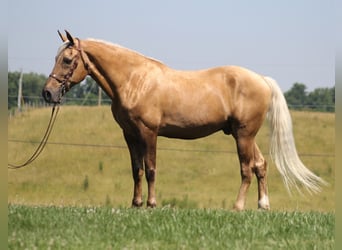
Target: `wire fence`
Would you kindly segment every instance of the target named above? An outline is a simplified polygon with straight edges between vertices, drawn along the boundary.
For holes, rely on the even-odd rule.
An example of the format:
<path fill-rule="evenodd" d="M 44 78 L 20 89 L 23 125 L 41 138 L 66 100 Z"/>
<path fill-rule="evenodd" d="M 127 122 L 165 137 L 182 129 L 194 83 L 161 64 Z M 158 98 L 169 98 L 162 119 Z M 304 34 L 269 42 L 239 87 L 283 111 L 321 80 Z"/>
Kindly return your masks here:
<path fill-rule="evenodd" d="M 325 104 L 312 104 L 298 105 L 288 104 L 288 108 L 291 110 L 308 111 L 326 112 L 333 113 L 335 112 L 335 105 Z"/>
<path fill-rule="evenodd" d="M 92 144 L 72 142 L 49 142 L 46 144 L 58 146 L 82 147 L 103 148 L 121 149 L 125 149 L 128 147 L 125 145 L 120 145 L 98 144 Z M 165 151 L 191 152 L 204 153 L 231 154 L 236 154 L 236 151 L 232 151 L 216 149 L 198 149 L 194 148 L 192 149 L 176 148 L 162 147 L 158 147 L 158 150 Z M 22 112 L 26 109 L 46 107 L 48 106 L 41 96 L 23 96 L 24 101 L 22 107 Z M 85 102 L 83 98 L 64 97 L 63 100 L 63 105 L 71 105 L 90 106 L 94 106 L 99 104 L 97 98 L 90 99 Z M 315 111 L 320 111 L 323 109 L 329 109 L 334 110 L 335 106 L 331 105 L 289 105 L 290 109 L 302 110 Z M 319 153 L 300 153 L 299 155 L 302 157 L 335 157 L 335 154 Z M 37 141 L 21 140 L 17 139 L 9 138 L 7 143 L 17 143 L 36 144 L 41 143 Z M 17 110 L 12 108 L 9 112 L 9 117 L 15 116 Z M 103 99 L 100 105 L 110 105 L 110 100 Z M 8 96 L 9 99 L 17 99 L 17 96 Z M 269 155 L 266 152 L 265 155 Z"/>
<path fill-rule="evenodd" d="M 107 98 L 103 98 L 100 103 L 98 99 L 99 98 L 87 96 L 83 98 L 71 97 L 64 96 L 62 100 L 62 105 L 73 105 L 86 106 L 107 105 L 111 105 L 111 100 Z M 335 105 L 329 104 L 312 104 L 298 105 L 288 104 L 289 109 L 296 110 L 308 111 L 329 112 L 335 112 Z M 49 106 L 48 105 L 41 96 L 23 96 L 22 99 L 23 105 L 21 106 L 28 108 L 36 108 Z M 9 95 L 8 98 L 9 101 L 17 101 L 17 96 L 13 96 Z"/>
<path fill-rule="evenodd" d="M 126 145 L 99 144 L 97 144 L 77 143 L 73 142 L 47 142 L 47 145 L 63 146 L 78 147 L 88 147 L 100 149 L 106 148 L 117 149 L 127 149 Z M 162 147 L 158 147 L 157 150 L 164 151 L 174 151 L 188 153 L 186 152 L 201 153 L 205 153 L 228 154 L 235 154 L 238 152 L 234 151 L 225 150 L 217 149 L 212 149 L 186 148 L 188 149 L 182 148 Z M 335 154 L 323 153 L 299 153 L 299 156 L 304 157 L 335 157 Z M 14 139 L 8 139 L 9 144 L 10 143 L 15 143 L 34 144 L 38 144 L 41 143 L 37 141 L 33 141 Z M 265 151 L 264 155 L 269 155 Z"/>
<path fill-rule="evenodd" d="M 62 104 L 65 105 L 74 105 L 87 106 L 91 106 L 98 105 L 99 102 L 97 98 L 90 98 L 86 96 L 85 98 L 69 97 L 63 97 L 62 100 Z M 23 106 L 30 107 L 45 107 L 49 105 L 44 100 L 41 96 L 22 96 L 22 102 Z M 9 95 L 8 98 L 9 102 L 17 102 L 18 97 L 13 95 Z M 106 98 L 103 98 L 100 103 L 100 104 L 109 105 L 112 101 Z"/>

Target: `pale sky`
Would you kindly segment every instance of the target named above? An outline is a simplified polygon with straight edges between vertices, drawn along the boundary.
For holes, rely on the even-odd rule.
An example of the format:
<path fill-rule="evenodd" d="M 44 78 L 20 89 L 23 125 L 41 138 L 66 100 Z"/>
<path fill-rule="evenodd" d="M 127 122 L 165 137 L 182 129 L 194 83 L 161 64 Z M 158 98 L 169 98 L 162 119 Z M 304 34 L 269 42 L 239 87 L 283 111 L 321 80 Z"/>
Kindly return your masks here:
<path fill-rule="evenodd" d="M 181 0 L 163 1 L 151 0 L 141 1 L 125 0 L 121 1 L 99 0 L 94 1 L 86 0 L 60 0 L 56 1 L 38 0 L 23 1 L 11 0 L 8 4 L 8 71 L 17 71 L 22 69 L 26 72 L 34 72 L 48 75 L 52 69 L 56 52 L 61 43 L 56 31 L 67 29 L 73 35 L 82 39 L 91 37 L 109 41 L 137 51 L 147 56 L 156 58 L 172 68 L 183 70 L 201 69 L 224 65 L 239 65 L 276 79 L 284 92 L 296 82 L 304 83 L 310 91 L 318 87 L 332 87 L 335 83 L 335 57 L 334 2 L 329 0 L 297 0 L 277 1 L 265 0 L 219 1 Z"/>

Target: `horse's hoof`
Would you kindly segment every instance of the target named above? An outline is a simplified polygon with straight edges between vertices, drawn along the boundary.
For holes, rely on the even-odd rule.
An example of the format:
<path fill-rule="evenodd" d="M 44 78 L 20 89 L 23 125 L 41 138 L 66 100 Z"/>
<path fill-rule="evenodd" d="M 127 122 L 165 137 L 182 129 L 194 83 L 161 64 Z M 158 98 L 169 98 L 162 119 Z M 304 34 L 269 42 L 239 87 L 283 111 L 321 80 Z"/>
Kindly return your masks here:
<path fill-rule="evenodd" d="M 156 202 L 151 202 L 147 201 L 147 207 L 150 208 L 155 208 L 156 206 Z"/>
<path fill-rule="evenodd" d="M 143 206 L 143 202 L 142 201 L 140 202 L 133 200 L 132 203 L 132 207 L 135 208 L 139 208 Z"/>
<path fill-rule="evenodd" d="M 234 206 L 233 209 L 233 211 L 238 212 L 242 211 L 245 209 L 237 207 Z"/>
<path fill-rule="evenodd" d="M 258 206 L 258 208 L 259 210 L 268 211 L 270 210 L 270 206 L 269 205 L 267 206 Z"/>
<path fill-rule="evenodd" d="M 237 204 L 234 204 L 233 209 L 235 211 L 243 211 L 244 210 L 244 206 L 239 203 L 235 203 Z"/>

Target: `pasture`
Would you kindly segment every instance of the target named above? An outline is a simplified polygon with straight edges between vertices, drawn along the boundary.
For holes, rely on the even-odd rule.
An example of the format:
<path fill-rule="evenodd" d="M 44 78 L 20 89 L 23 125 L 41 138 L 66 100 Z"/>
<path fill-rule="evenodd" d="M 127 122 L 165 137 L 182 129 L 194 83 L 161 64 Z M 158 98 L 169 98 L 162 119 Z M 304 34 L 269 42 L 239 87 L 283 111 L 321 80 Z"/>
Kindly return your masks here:
<path fill-rule="evenodd" d="M 119 127 L 113 120 L 109 106 L 91 107 L 62 106 L 48 144 L 39 158 L 26 168 L 8 171 L 8 202 L 13 204 L 42 205 L 83 206 L 89 205 L 94 206 L 109 205 L 115 207 L 129 207 L 131 204 L 133 184 L 128 150 Z M 231 209 L 240 184 L 239 164 L 234 139 L 220 132 L 202 139 L 189 141 L 170 139 L 159 137 L 157 155 L 157 181 L 156 188 L 158 205 L 162 206 L 169 205 L 196 208 L 218 208 Z M 257 141 L 268 162 L 269 169 L 268 180 L 271 210 L 302 210 L 334 211 L 335 183 L 334 184 L 335 162 L 334 154 L 335 146 L 335 113 L 292 112 L 295 138 L 298 152 L 303 162 L 313 171 L 329 183 L 319 194 L 313 195 L 305 193 L 303 197 L 295 190 L 289 195 L 275 167 L 267 155 L 268 149 L 269 131 L 267 121 L 257 135 Z M 46 128 L 50 113 L 50 108 L 28 110 L 8 120 L 8 162 L 13 163 L 22 163 L 32 154 L 41 138 Z M 248 194 L 246 209 L 257 209 L 257 195 L 256 180 L 254 179 Z M 142 188 L 146 195 L 146 184 Z"/>
<path fill-rule="evenodd" d="M 225 210 L 197 209 L 172 209 L 168 208 L 146 209 L 135 209 L 100 207 L 31 207 L 16 205 L 9 205 L 8 249 L 216 249 L 334 249 L 334 231 L 335 217 L 333 213 L 310 212 L 268 212 L 254 211 L 230 212 Z"/>
<path fill-rule="evenodd" d="M 275 167 L 267 155 L 269 134 L 268 125 L 264 124 L 257 138 L 259 146 L 269 163 L 269 187 L 271 212 L 257 211 L 257 198 L 256 181 L 252 182 L 246 206 L 247 210 L 239 213 L 231 211 L 240 183 L 238 160 L 233 138 L 220 132 L 203 139 L 191 141 L 173 140 L 160 137 L 158 141 L 157 162 L 157 209 L 131 209 L 132 181 L 128 152 L 119 127 L 113 120 L 108 106 L 96 107 L 82 107 L 62 106 L 48 144 L 41 155 L 32 165 L 18 170 L 8 170 L 8 249 L 162 249 L 333 249 L 335 219 L 334 184 L 335 166 L 334 150 L 335 144 L 335 115 L 324 113 L 292 112 L 294 131 L 298 152 L 306 165 L 329 183 L 319 194 L 302 196 L 294 190 L 292 195 L 288 194 Z M 29 110 L 8 119 L 8 162 L 20 163 L 26 160 L 35 149 L 47 125 L 50 108 Z"/>

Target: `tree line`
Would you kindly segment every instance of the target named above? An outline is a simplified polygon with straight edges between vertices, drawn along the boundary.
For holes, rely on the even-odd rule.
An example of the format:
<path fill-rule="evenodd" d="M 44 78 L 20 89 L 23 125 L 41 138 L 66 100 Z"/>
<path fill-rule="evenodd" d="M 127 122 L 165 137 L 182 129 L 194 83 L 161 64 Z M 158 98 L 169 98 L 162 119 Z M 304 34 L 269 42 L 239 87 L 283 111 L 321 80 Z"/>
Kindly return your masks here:
<path fill-rule="evenodd" d="M 326 112 L 335 112 L 335 86 L 331 88 L 317 88 L 310 92 L 308 92 L 305 84 L 301 83 L 294 83 L 290 90 L 284 93 L 287 102 L 290 109 L 301 110 L 310 110 Z M 99 89 L 95 81 L 88 76 L 85 81 L 73 87 L 65 97 L 64 100 L 64 104 L 73 105 L 98 105 Z M 22 103 L 37 106 L 43 105 L 44 101 L 41 96 L 41 92 L 47 78 L 44 74 L 39 74 L 30 72 L 32 73 L 24 73 L 22 81 Z M 17 107 L 18 91 L 18 84 L 21 72 L 16 71 L 14 72 L 8 72 L 8 109 L 13 109 Z M 109 104 L 111 99 L 102 92 L 102 104 Z"/>
<path fill-rule="evenodd" d="M 72 105 L 98 105 L 98 95 L 99 89 L 95 81 L 92 78 L 88 77 L 82 83 L 75 86 L 71 89 L 63 99 L 63 104 Z M 24 73 L 22 80 L 22 100 L 21 100 L 23 104 L 28 104 L 31 106 L 38 106 L 45 105 L 45 101 L 43 99 L 41 95 L 42 90 L 48 77 L 43 74 L 39 74 L 30 72 L 32 73 Z M 8 72 L 8 109 L 12 109 L 17 107 L 18 93 L 18 85 L 21 72 L 16 71 L 14 72 Z M 110 99 L 106 94 L 102 93 L 102 103 L 110 103 Z"/>
<path fill-rule="evenodd" d="M 328 88 L 317 88 L 310 92 L 306 91 L 307 87 L 302 83 L 294 83 L 291 89 L 284 93 L 287 102 L 290 109 L 303 110 L 312 110 L 326 112 L 335 112 L 335 86 Z"/>

